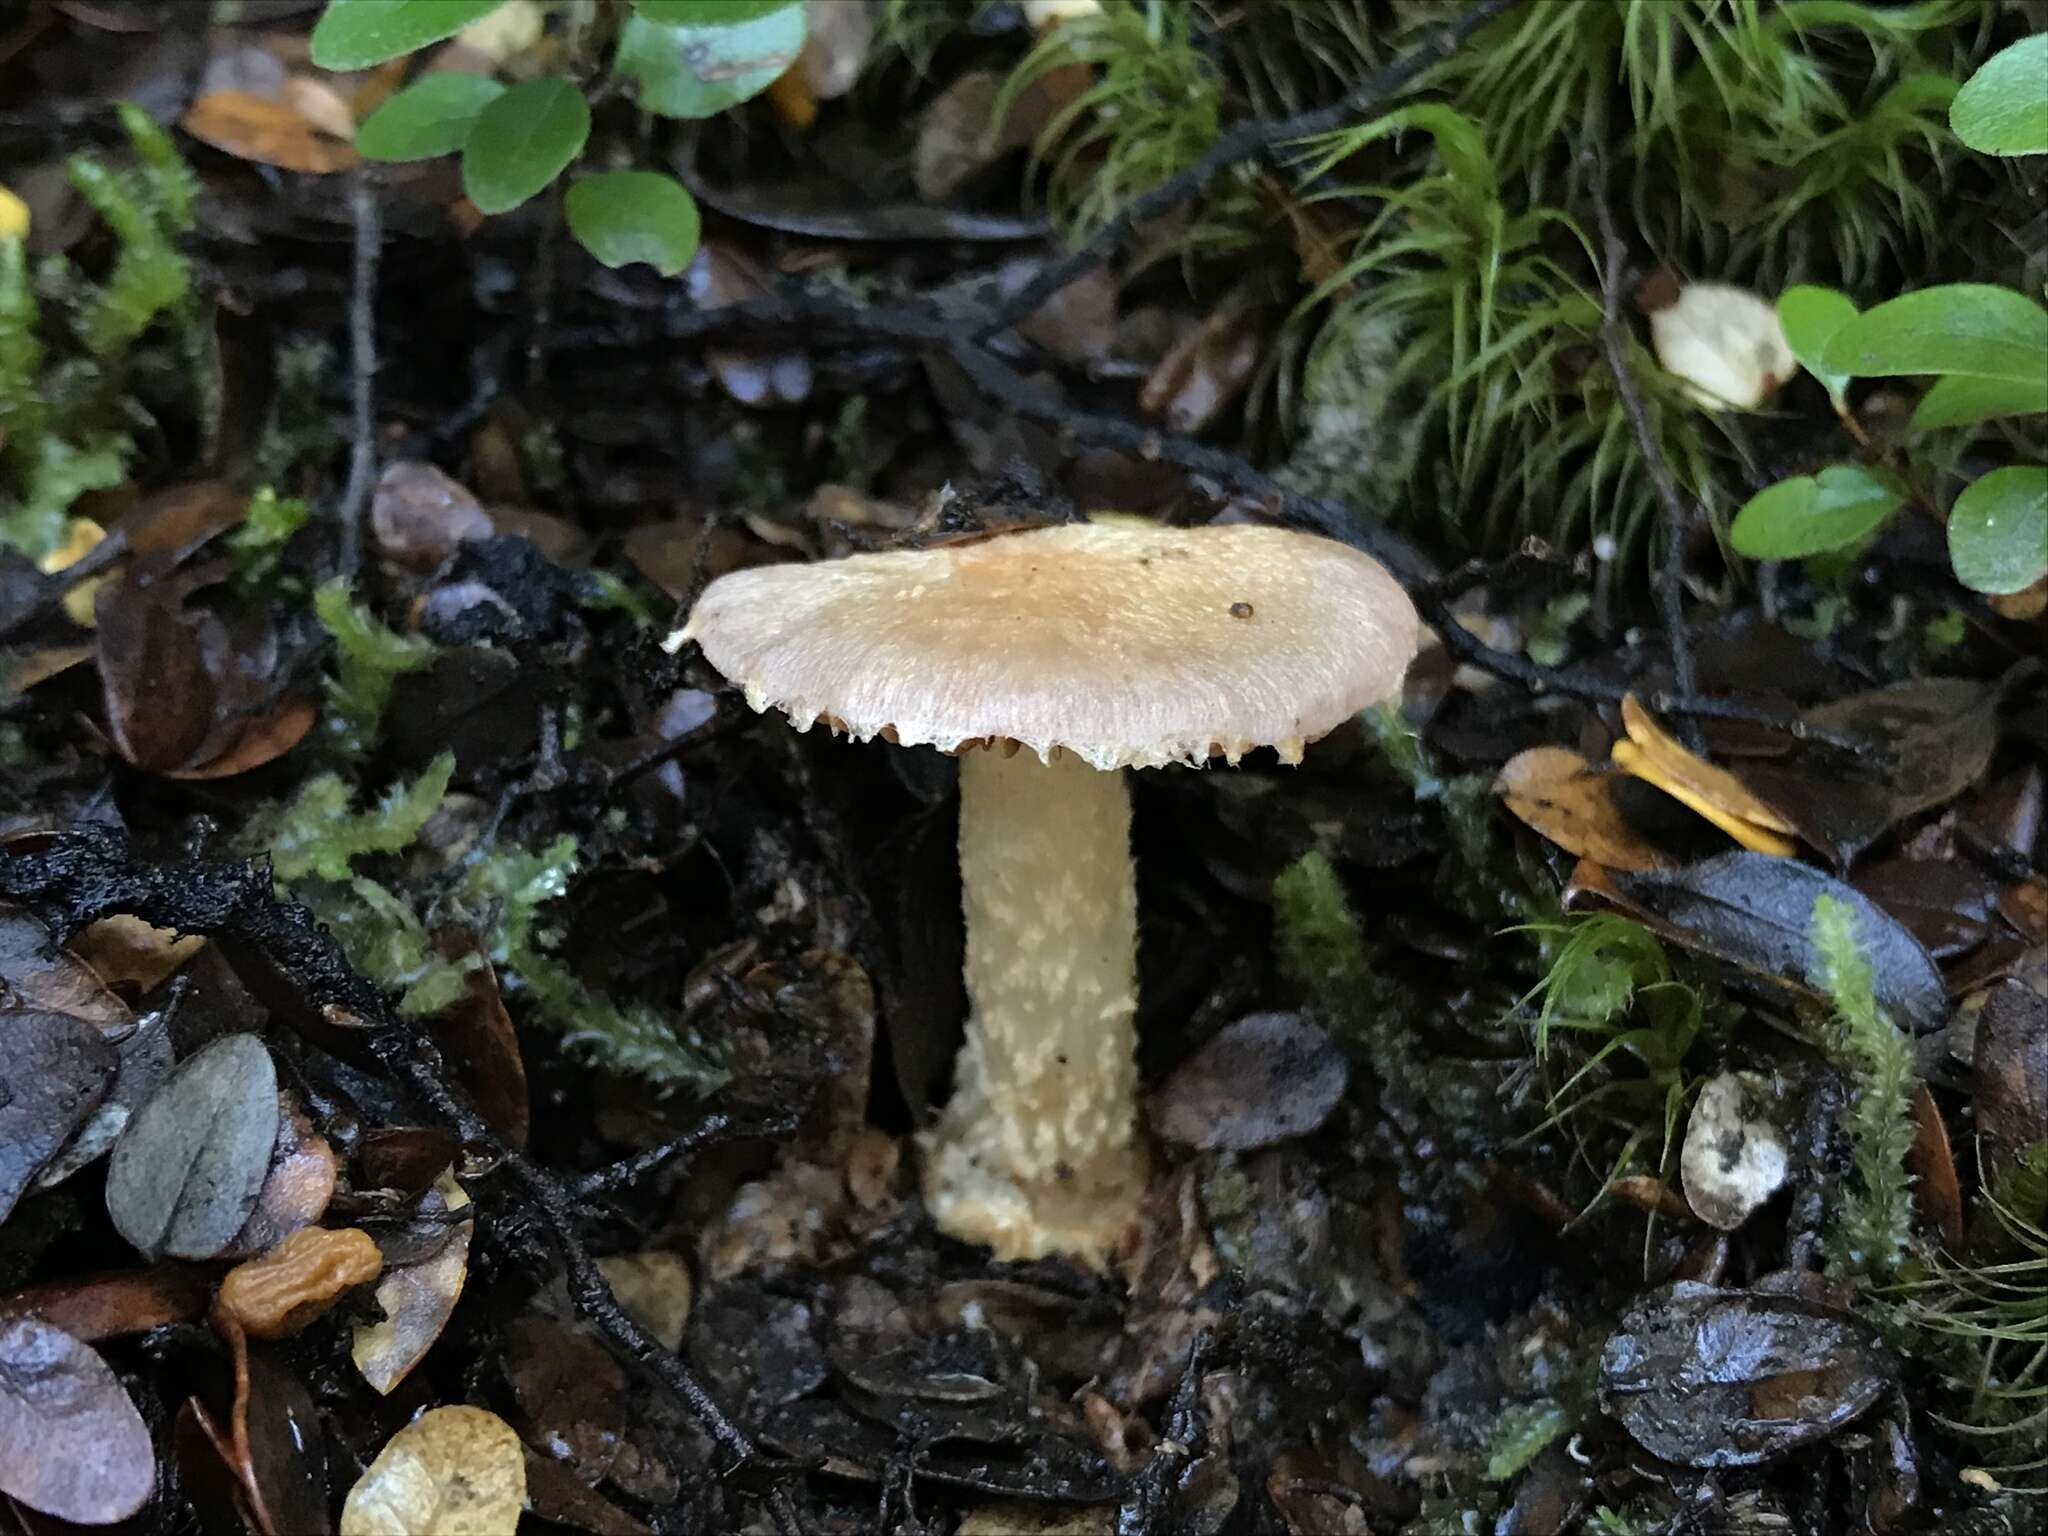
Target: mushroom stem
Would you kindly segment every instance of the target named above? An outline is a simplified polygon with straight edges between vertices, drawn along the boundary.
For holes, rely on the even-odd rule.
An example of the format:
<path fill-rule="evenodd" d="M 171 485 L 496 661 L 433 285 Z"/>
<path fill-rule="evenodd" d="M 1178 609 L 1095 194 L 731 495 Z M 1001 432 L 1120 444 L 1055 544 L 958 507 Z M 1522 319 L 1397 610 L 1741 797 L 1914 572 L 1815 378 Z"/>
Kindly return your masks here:
<path fill-rule="evenodd" d="M 1000 1259 L 1024 1259 L 1056 1252 L 1099 1265 L 1136 1212 L 1146 1176 L 1136 1124 L 1136 903 L 1127 790 L 1120 771 L 1101 771 L 1058 749 L 1046 763 L 1027 751 L 988 749 L 961 754 L 959 846 L 966 930 L 965 975 L 971 1014 L 950 1104 L 926 1142 L 926 1202 L 942 1231 L 993 1248 Z"/>

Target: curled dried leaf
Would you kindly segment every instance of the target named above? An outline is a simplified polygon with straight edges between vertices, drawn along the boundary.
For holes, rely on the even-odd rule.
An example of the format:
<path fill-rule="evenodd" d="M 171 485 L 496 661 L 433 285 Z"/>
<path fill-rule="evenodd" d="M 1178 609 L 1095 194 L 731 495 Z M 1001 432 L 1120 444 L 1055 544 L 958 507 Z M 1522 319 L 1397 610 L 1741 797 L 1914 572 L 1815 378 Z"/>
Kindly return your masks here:
<path fill-rule="evenodd" d="M 299 1331 L 327 1311 L 345 1291 L 375 1279 L 384 1267 L 381 1252 L 367 1233 L 355 1228 L 338 1229 L 306 1228 L 294 1232 L 264 1255 L 236 1266 L 222 1280 L 217 1303 L 251 1336 L 276 1339 Z"/>
<path fill-rule="evenodd" d="M 1501 768 L 1493 787 L 1516 818 L 1570 853 L 1611 869 L 1648 870 L 1662 867 L 1667 860 L 1632 827 L 1614 797 L 1612 777 L 1595 772 L 1580 754 L 1558 746 L 1540 746 L 1519 753 Z"/>
<path fill-rule="evenodd" d="M 369 1384 L 380 1393 L 389 1393 L 415 1367 L 442 1332 L 460 1296 L 466 1277 L 472 1224 L 464 1218 L 450 1223 L 446 1240 L 426 1258 L 389 1267 L 376 1291 L 376 1300 L 386 1315 L 384 1321 L 355 1328 L 352 1357 Z M 421 1201 L 419 1209 L 424 1218 L 461 1212 L 471 1202 L 448 1169 Z"/>

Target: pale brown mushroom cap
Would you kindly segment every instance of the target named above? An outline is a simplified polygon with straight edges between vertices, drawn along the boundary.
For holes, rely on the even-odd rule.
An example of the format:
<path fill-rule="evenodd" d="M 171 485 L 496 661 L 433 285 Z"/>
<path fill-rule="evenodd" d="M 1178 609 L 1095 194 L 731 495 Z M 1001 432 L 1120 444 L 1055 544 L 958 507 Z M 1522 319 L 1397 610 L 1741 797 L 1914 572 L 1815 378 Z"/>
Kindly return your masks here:
<path fill-rule="evenodd" d="M 825 563 L 743 569 L 710 583 L 682 632 L 758 711 L 777 707 L 802 729 L 821 718 L 863 740 L 879 735 L 950 752 L 982 740 L 1013 740 L 1044 757 L 1059 747 L 1102 769 L 1196 761 L 1271 745 L 1286 759 L 1364 708 L 1394 695 L 1419 644 L 1418 616 L 1398 583 L 1372 558 L 1332 540 L 1255 524 L 1176 529 L 1095 523 L 1065 525 L 916 551 L 862 554 Z"/>

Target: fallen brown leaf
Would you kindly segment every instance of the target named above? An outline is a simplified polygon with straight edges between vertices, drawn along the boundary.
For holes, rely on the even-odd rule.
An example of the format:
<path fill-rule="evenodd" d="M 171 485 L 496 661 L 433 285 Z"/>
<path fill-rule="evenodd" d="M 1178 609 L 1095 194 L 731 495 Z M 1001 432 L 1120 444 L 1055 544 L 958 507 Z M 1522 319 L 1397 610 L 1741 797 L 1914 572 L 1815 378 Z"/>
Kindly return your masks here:
<path fill-rule="evenodd" d="M 351 168 L 361 161 L 353 146 L 322 131 L 297 105 L 236 90 L 217 90 L 198 97 L 179 124 L 190 136 L 238 158 L 305 174 L 330 174 Z"/>
<path fill-rule="evenodd" d="M 1663 867 L 1668 861 L 1631 826 L 1614 797 L 1611 777 L 1594 772 L 1584 757 L 1563 747 L 1548 746 L 1525 749 L 1502 767 L 1493 786 L 1515 817 L 1565 850 L 1607 868 L 1647 870 Z"/>

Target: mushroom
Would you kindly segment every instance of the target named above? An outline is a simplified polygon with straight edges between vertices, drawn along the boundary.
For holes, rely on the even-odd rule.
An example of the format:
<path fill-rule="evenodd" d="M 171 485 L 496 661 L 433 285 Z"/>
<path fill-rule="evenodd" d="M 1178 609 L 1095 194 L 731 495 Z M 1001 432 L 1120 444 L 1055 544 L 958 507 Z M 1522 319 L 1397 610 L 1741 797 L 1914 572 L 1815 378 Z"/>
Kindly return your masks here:
<path fill-rule="evenodd" d="M 1395 692 L 1418 643 L 1417 615 L 1396 581 L 1373 559 L 1331 540 L 1254 524 L 1175 529 L 1124 521 L 1047 526 L 970 542 L 736 571 L 711 583 L 669 648 L 693 641 L 757 712 L 777 707 L 801 730 L 820 720 L 853 737 L 929 746 L 958 757 L 966 986 L 972 1011 L 949 1106 L 923 1141 L 926 1204 L 942 1230 L 1014 1260 L 1056 1253 L 1099 1265 L 1135 1214 L 1148 1170 L 1137 1123 L 1135 1035 L 1137 913 L 1124 767 L 1192 766 L 1266 745 L 1296 763 L 1306 743 Z"/>

